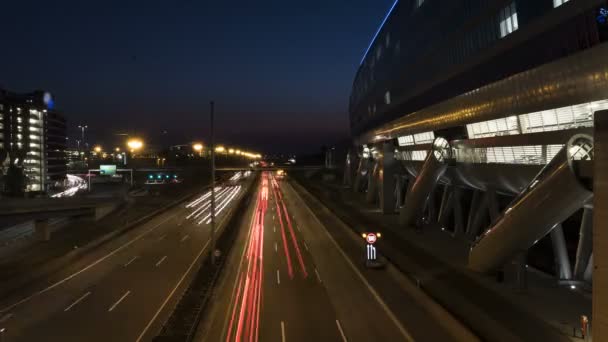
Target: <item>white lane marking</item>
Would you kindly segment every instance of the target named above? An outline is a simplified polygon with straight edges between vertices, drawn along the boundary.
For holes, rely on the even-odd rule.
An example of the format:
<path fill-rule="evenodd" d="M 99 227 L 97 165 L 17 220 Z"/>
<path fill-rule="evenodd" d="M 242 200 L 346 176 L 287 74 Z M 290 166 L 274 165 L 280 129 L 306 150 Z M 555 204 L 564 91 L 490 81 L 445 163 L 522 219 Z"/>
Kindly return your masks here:
<path fill-rule="evenodd" d="M 142 340 L 145 334 L 150 327 L 157 318 L 160 313 L 177 290 L 188 274 L 195 265 L 197 261 L 207 248 L 209 244 L 209 240 L 202 248 L 197 256 L 192 262 L 186 271 L 182 276 L 178 282 L 157 311 L 152 318 L 144 328 L 136 340 L 138 342 Z"/>
<path fill-rule="evenodd" d="M 9 313 L 5 315 L 1 318 L 0 319 L 0 323 L 2 323 L 6 321 L 15 315 L 12 314 L 14 313 Z"/>
<path fill-rule="evenodd" d="M 277 270 L 277 282 L 279 286 L 280 284 L 280 272 L 281 271 Z"/>
<path fill-rule="evenodd" d="M 64 312 L 66 312 L 70 310 L 73 307 L 83 300 L 91 294 L 91 292 L 89 291 L 75 301 L 70 305 L 64 309 Z"/>
<path fill-rule="evenodd" d="M 346 337 L 339 321 L 340 320 L 336 320 L 336 323 L 339 331 L 344 342 L 347 342 L 347 338 Z"/>
<path fill-rule="evenodd" d="M 286 340 L 285 330 L 285 326 L 283 321 L 281 321 L 281 330 L 282 342 L 285 342 Z"/>
<path fill-rule="evenodd" d="M 275 242 L 274 246 L 275 248 L 275 252 L 278 252 L 277 242 Z"/>
<path fill-rule="evenodd" d="M 166 236 L 166 234 L 162 235 L 162 236 L 158 238 L 158 241 L 162 241 Z"/>
<path fill-rule="evenodd" d="M 350 267 L 367 288 L 384 311 L 406 340 L 411 342 L 416 341 L 396 317 L 395 315 L 376 291 L 353 263 L 331 235 L 318 218 L 313 212 L 308 205 L 303 205 L 309 213 L 322 229 L 336 248 L 336 249 L 342 256 Z M 305 203 L 296 190 L 292 188 L 292 190 L 298 198 L 301 203 Z M 349 229 L 348 227 L 344 228 L 342 229 Z"/>
<path fill-rule="evenodd" d="M 303 241 L 304 246 L 307 251 L 309 250 L 307 245 L 305 241 Z"/>
<path fill-rule="evenodd" d="M 128 290 L 122 297 L 109 308 L 108 312 L 110 312 L 114 310 L 130 293 L 130 290 Z"/>
<path fill-rule="evenodd" d="M 135 256 L 131 259 L 125 264 L 124 263 L 124 267 L 126 267 L 136 260 L 138 257 L 139 256 Z"/>
<path fill-rule="evenodd" d="M 315 270 L 314 270 L 319 282 L 322 283 L 322 281 L 319 273 L 318 272 L 318 271 L 315 267 Z"/>
<path fill-rule="evenodd" d="M 273 232 L 276 233 L 276 226 L 273 226 Z"/>
<path fill-rule="evenodd" d="M 158 267 L 162 264 L 167 257 L 168 256 L 163 256 L 156 264 L 155 266 Z"/>
<path fill-rule="evenodd" d="M 189 235 L 186 235 L 179 241 L 183 242 L 189 238 Z"/>
<path fill-rule="evenodd" d="M 160 222 L 156 225 L 148 230 L 139 235 L 125 244 L 104 256 L 80 270 L 61 280 L 11 305 L 0 310 L 0 313 L 5 312 L 14 308 L 17 306 L 22 304 L 41 294 L 45 293 L 54 288 L 68 281 L 82 273 L 90 269 L 100 263 L 137 241 L 157 228 L 164 223 L 177 216 L 177 213 Z"/>

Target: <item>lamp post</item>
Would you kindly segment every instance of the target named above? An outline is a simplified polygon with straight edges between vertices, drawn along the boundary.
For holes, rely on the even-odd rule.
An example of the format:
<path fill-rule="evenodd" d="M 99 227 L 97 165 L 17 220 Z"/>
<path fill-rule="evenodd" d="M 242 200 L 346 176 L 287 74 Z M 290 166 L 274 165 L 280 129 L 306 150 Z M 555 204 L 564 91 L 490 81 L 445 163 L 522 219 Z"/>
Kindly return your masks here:
<path fill-rule="evenodd" d="M 88 125 L 84 125 L 80 124 L 82 125 L 78 125 L 79 130 L 80 128 L 81 134 L 81 140 L 83 149 L 85 149 L 85 130 L 88 129 Z M 82 157 L 84 161 L 84 154 L 82 154 Z M 79 146 L 79 152 L 81 152 L 80 149 L 80 143 Z"/>
<path fill-rule="evenodd" d="M 211 159 L 211 226 L 210 241 L 211 247 L 210 251 L 212 264 L 215 264 L 216 260 L 215 251 L 216 247 L 215 228 L 215 213 L 216 215 L 215 206 L 215 156 L 214 123 L 214 101 L 210 101 L 210 131 L 211 129 L 210 137 Z"/>

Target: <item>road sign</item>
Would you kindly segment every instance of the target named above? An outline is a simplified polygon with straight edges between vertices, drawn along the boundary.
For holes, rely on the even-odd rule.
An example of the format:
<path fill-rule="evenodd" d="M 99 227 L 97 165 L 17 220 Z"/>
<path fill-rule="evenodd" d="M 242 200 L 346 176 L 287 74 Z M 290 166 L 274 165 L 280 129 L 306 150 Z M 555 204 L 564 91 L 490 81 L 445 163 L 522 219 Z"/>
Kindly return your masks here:
<path fill-rule="evenodd" d="M 372 245 L 377 241 L 377 237 L 376 234 L 372 233 L 368 233 L 366 237 L 366 240 L 368 244 Z"/>
<path fill-rule="evenodd" d="M 375 261 L 377 257 L 376 254 L 376 249 L 372 244 L 368 244 L 367 247 L 367 260 L 370 261 Z"/>

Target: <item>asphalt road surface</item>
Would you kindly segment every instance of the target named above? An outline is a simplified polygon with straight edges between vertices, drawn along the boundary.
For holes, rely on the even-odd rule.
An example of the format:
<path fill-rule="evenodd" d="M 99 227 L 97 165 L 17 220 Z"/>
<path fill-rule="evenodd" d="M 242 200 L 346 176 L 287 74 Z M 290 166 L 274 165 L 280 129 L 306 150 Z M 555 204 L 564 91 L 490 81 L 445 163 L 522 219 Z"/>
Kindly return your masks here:
<path fill-rule="evenodd" d="M 218 283 L 218 289 L 212 298 L 210 312 L 199 329 L 198 340 L 211 341 L 412 341 L 413 339 L 359 272 L 341 252 L 335 243 L 309 212 L 305 210 L 290 185 L 267 172 L 262 175 L 257 191 L 256 198 L 247 212 L 249 218 L 246 222 L 228 260 L 226 270 Z"/>
<path fill-rule="evenodd" d="M 180 205 L 156 217 L 150 221 L 107 243 L 61 274 L 42 280 L 34 291 L 30 290 L 2 300 L 0 308 L 0 327 L 5 329 L 1 341 L 150 341 L 160 329 L 175 302 L 181 286 L 186 284 L 190 271 L 198 266 L 202 255 L 207 251 L 209 235 L 209 193 L 205 193 L 187 205 Z M 237 184 L 233 182 L 217 188 L 217 221 L 220 227 L 231 208 L 244 193 L 245 183 Z"/>

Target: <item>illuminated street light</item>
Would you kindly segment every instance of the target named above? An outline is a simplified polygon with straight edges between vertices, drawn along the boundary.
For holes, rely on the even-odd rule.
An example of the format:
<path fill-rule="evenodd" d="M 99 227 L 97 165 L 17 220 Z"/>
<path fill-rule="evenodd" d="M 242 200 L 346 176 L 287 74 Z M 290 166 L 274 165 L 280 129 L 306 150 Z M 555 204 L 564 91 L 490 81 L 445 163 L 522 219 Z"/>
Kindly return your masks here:
<path fill-rule="evenodd" d="M 115 150 L 116 152 L 120 152 L 120 148 L 118 147 L 116 147 Z"/>
<path fill-rule="evenodd" d="M 226 148 L 222 146 L 218 146 L 215 148 L 215 152 L 222 153 L 224 153 L 226 149 L 224 149 Z"/>
<path fill-rule="evenodd" d="M 130 139 L 127 143 L 127 145 L 132 152 L 141 149 L 143 146 L 143 141 L 139 139 Z"/>
<path fill-rule="evenodd" d="M 203 145 L 200 143 L 197 143 L 193 144 L 193 149 L 198 152 L 202 151 L 203 149 Z"/>
<path fill-rule="evenodd" d="M 237 155 L 241 155 L 242 154 L 241 150 L 238 150 L 237 148 L 236 153 Z"/>
<path fill-rule="evenodd" d="M 94 150 L 96 153 L 100 153 L 102 151 L 102 147 L 100 146 L 96 146 L 95 145 Z"/>
<path fill-rule="evenodd" d="M 230 149 L 228 150 L 229 154 L 234 154 L 235 152 L 235 150 L 234 149 Z"/>

